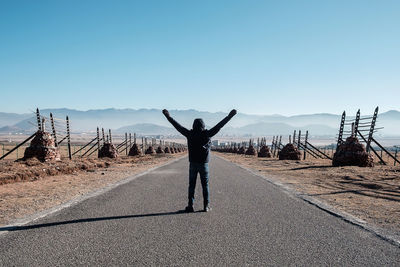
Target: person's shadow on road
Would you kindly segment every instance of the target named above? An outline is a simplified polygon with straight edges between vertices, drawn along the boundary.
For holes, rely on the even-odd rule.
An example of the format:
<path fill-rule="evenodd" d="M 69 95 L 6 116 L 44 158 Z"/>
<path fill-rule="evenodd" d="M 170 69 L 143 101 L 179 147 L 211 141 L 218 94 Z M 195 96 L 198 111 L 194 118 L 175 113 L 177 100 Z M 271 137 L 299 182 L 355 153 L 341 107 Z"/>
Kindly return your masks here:
<path fill-rule="evenodd" d="M 16 226 L 0 227 L 0 232 L 11 231 L 17 231 L 35 229 L 39 228 L 56 226 L 63 225 L 82 223 L 94 222 L 112 220 L 128 219 L 135 218 L 152 217 L 172 215 L 187 214 L 186 210 L 177 210 L 179 211 L 171 212 L 156 213 L 142 214 L 131 215 L 115 216 L 106 217 L 88 218 L 80 219 L 64 221 L 30 225 Z"/>

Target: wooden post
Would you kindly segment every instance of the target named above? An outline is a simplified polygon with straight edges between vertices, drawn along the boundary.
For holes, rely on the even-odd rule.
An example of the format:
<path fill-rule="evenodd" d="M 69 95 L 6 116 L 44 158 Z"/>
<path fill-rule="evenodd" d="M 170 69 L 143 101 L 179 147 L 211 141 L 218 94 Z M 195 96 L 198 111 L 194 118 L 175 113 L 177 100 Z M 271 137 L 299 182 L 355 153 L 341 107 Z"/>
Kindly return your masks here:
<path fill-rule="evenodd" d="M 342 139 L 343 137 L 344 125 L 345 123 L 346 113 L 347 112 L 343 111 L 341 119 L 339 133 L 337 143 L 336 152 L 339 146 L 343 141 Z"/>
<path fill-rule="evenodd" d="M 296 130 L 294 130 L 293 137 L 293 145 L 295 145 L 296 139 Z"/>
<path fill-rule="evenodd" d="M 128 154 L 128 135 L 129 134 L 125 133 L 125 141 L 126 145 L 125 143 L 125 150 L 127 156 Z"/>
<path fill-rule="evenodd" d="M 304 146 L 303 160 L 306 160 L 307 147 L 308 139 L 308 129 L 306 132 Z"/>
<path fill-rule="evenodd" d="M 145 151 L 144 142 L 144 138 L 142 135 L 142 146 L 141 144 L 142 150 L 143 155 Z"/>
<path fill-rule="evenodd" d="M 53 135 L 56 148 L 58 146 L 57 141 L 56 131 L 55 128 L 54 121 L 52 113 L 50 113 L 50 117 L 52 130 Z"/>
<path fill-rule="evenodd" d="M 277 152 L 277 156 L 279 156 L 281 144 L 282 138 L 282 134 L 279 138 L 279 140 Z"/>
<path fill-rule="evenodd" d="M 289 135 L 289 143 L 293 143 L 291 141 L 291 135 Z"/>
<path fill-rule="evenodd" d="M 41 126 L 43 133 L 45 130 L 45 119 L 43 116 L 42 121 L 42 126 Z"/>
<path fill-rule="evenodd" d="M 271 143 L 271 150 L 273 150 L 275 138 L 275 137 L 274 135 Z"/>
<path fill-rule="evenodd" d="M 297 146 L 300 150 L 301 140 L 301 130 L 299 130 L 298 137 L 298 141 Z"/>
<path fill-rule="evenodd" d="M 100 138 L 99 127 L 97 127 L 97 144 L 98 154 L 98 158 L 100 155 Z"/>
<path fill-rule="evenodd" d="M 69 118 L 70 117 L 66 116 L 67 132 L 67 139 L 68 153 L 70 161 L 72 159 L 71 148 L 70 132 Z"/>
<path fill-rule="evenodd" d="M 356 115 L 356 119 L 354 125 L 354 137 L 357 137 L 357 133 L 359 124 L 360 116 L 360 109 L 359 109 Z"/>
<path fill-rule="evenodd" d="M 109 129 L 109 140 L 110 144 L 112 144 L 112 140 L 111 129 Z"/>
<path fill-rule="evenodd" d="M 103 144 L 104 145 L 106 141 L 104 130 L 104 128 L 102 128 L 102 132 Z"/>
<path fill-rule="evenodd" d="M 396 147 L 395 153 L 394 158 L 395 156 L 395 159 L 397 159 L 398 148 Z M 396 166 L 396 160 L 395 160 L 394 161 L 394 166 Z M 4 144 L 3 146 L 3 155 L 4 153 Z"/>
<path fill-rule="evenodd" d="M 41 128 L 41 122 L 39 109 L 37 107 L 36 114 L 38 127 L 38 131 L 39 131 L 43 130 Z"/>
<path fill-rule="evenodd" d="M 273 157 L 277 156 L 276 155 L 276 148 L 277 146 L 276 145 L 278 141 L 278 136 L 275 137 L 274 135 L 273 148 Z"/>
<path fill-rule="evenodd" d="M 136 133 L 134 133 L 134 144 L 136 144 Z"/>
<path fill-rule="evenodd" d="M 130 132 L 129 135 L 129 150 L 132 146 L 132 137 Z"/>
<path fill-rule="evenodd" d="M 366 150 L 368 153 L 370 149 L 370 146 L 373 134 L 376 121 L 378 113 L 379 108 L 377 107 L 376 107 L 371 123 L 370 129 L 367 141 Z"/>

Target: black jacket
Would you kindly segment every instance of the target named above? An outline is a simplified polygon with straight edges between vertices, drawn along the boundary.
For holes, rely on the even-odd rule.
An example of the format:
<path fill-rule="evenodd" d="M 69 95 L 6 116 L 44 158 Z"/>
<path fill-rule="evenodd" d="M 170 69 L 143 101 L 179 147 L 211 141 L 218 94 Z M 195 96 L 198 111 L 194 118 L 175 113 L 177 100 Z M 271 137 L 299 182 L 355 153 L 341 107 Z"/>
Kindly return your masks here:
<path fill-rule="evenodd" d="M 202 120 L 196 119 L 192 130 L 189 130 L 182 126 L 171 117 L 167 117 L 168 121 L 183 135 L 187 138 L 188 143 L 189 159 L 190 162 L 199 163 L 205 163 L 209 162 L 209 153 L 211 145 L 211 137 L 217 134 L 219 131 L 232 117 L 228 115 L 220 122 L 215 126 L 209 130 L 204 129 L 204 124 Z M 195 125 L 196 121 L 199 122 L 200 120 L 203 125 L 200 129 Z"/>

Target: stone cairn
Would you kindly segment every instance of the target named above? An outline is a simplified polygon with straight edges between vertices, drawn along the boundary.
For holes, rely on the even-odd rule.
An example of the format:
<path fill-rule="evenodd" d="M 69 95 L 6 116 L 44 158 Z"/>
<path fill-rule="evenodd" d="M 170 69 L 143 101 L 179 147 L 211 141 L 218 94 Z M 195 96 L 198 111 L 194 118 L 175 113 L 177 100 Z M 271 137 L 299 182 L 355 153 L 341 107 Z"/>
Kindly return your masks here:
<path fill-rule="evenodd" d="M 167 145 L 164 150 L 165 153 L 171 153 L 171 151 L 169 147 Z"/>
<path fill-rule="evenodd" d="M 37 131 L 35 136 L 32 140 L 29 147 L 27 147 L 24 153 L 24 160 L 31 158 L 36 158 L 41 161 L 50 161 L 57 160 L 55 161 L 61 160 L 59 149 L 55 145 L 54 137 L 50 133 L 39 130 Z"/>
<path fill-rule="evenodd" d="M 157 150 L 156 151 L 157 154 L 163 154 L 164 152 L 161 146 L 158 146 Z"/>
<path fill-rule="evenodd" d="M 245 154 L 246 150 L 245 150 L 244 146 L 241 146 L 238 150 L 238 152 L 236 153 L 241 154 Z"/>
<path fill-rule="evenodd" d="M 254 147 L 253 144 L 252 140 L 249 141 L 249 146 L 247 150 L 245 151 L 245 155 L 256 156 L 257 154 L 257 152 Z"/>
<path fill-rule="evenodd" d="M 103 144 L 103 145 L 99 151 L 98 156 L 100 158 L 106 157 L 111 158 L 117 158 L 118 156 L 118 151 L 114 144 L 110 143 L 111 142 L 107 142 Z"/>
<path fill-rule="evenodd" d="M 130 156 L 137 156 L 141 155 L 141 151 L 139 147 L 135 142 L 130 149 L 129 152 L 128 156 L 129 155 Z"/>
<path fill-rule="evenodd" d="M 232 149 L 232 153 L 238 153 L 238 149 L 235 143 L 234 146 Z"/>
<path fill-rule="evenodd" d="M 337 150 L 334 154 L 332 164 L 334 166 L 350 166 L 369 167 L 374 167 L 373 157 L 368 153 L 367 153 L 364 145 L 360 143 L 357 137 L 349 136 L 345 142 L 340 145 Z"/>
<path fill-rule="evenodd" d="M 150 146 L 146 149 L 145 154 L 151 155 L 154 154 L 156 154 L 156 152 L 153 147 L 154 146 Z"/>
<path fill-rule="evenodd" d="M 271 158 L 272 156 L 272 154 L 269 147 L 267 145 L 263 145 L 260 149 L 260 151 L 258 153 L 258 157 L 264 157 Z"/>
<path fill-rule="evenodd" d="M 301 154 L 297 147 L 294 145 L 290 143 L 286 145 L 285 145 L 279 153 L 279 160 L 300 160 L 301 158 Z"/>

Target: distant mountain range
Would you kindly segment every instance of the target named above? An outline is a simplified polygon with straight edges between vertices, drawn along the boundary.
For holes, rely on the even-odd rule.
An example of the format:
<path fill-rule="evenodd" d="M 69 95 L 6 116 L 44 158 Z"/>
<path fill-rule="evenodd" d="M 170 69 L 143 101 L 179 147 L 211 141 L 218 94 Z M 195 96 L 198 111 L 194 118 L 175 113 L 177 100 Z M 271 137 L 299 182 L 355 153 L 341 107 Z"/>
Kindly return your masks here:
<path fill-rule="evenodd" d="M 69 115 L 72 132 L 94 132 L 97 127 L 109 128 L 119 133 L 128 132 L 135 132 L 139 134 L 150 135 L 158 134 L 165 135 L 174 135 L 178 134 L 164 117 L 159 109 L 107 109 L 82 111 L 71 109 L 45 109 L 41 110 L 41 115 L 48 117 L 51 111 L 55 118 L 63 119 Z M 238 113 L 235 117 L 226 127 L 221 130 L 220 134 L 227 135 L 253 135 L 257 136 L 264 135 L 289 134 L 296 129 L 309 130 L 311 135 L 326 136 L 334 136 L 338 131 L 341 115 L 323 113 L 291 116 L 273 115 L 251 115 L 242 113 Z M 24 114 L 6 113 L 0 112 L 0 133 L 30 133 L 36 129 L 36 119 L 34 114 Z M 198 111 L 192 110 L 170 110 L 171 115 L 185 127 L 190 128 L 194 118 L 203 118 L 208 128 L 212 127 L 228 114 L 220 112 L 215 113 Z M 377 127 L 385 127 L 377 133 L 387 136 L 400 136 L 400 111 L 392 110 L 387 112 L 379 114 Z M 57 124 L 65 128 L 61 121 L 57 121 Z"/>

